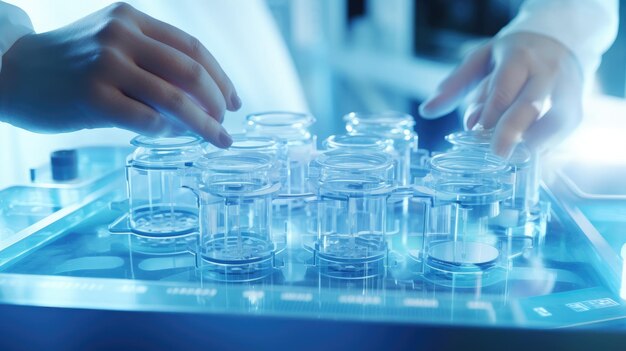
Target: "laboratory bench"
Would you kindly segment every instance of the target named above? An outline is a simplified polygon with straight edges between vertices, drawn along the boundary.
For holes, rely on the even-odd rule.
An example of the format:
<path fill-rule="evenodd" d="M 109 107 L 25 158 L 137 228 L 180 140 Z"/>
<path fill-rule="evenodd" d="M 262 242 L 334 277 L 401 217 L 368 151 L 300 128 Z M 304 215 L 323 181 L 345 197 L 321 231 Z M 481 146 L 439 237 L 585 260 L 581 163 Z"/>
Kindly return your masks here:
<path fill-rule="evenodd" d="M 119 230 L 128 220 L 126 161 L 133 149 L 122 147 L 93 147 L 78 149 L 76 178 L 57 181 L 49 164 L 31 171 L 32 184 L 6 188 L 0 192 L 0 315 L 4 316 L 0 330 L 2 350 L 43 349 L 123 349 L 142 350 L 165 349 L 219 350 L 236 349 L 316 350 L 323 349 L 499 349 L 626 350 L 626 297 L 622 273 L 622 250 L 626 217 L 625 166 L 590 175 L 584 165 L 570 159 L 543 170 L 540 198 L 548 207 L 543 237 L 510 256 L 506 264 L 472 277 L 443 275 L 426 276 L 414 257 L 399 249 L 404 243 L 401 233 L 390 239 L 390 254 L 381 270 L 362 277 L 349 276 L 347 280 L 322 270 L 307 246 L 287 237 L 284 248 L 273 257 L 270 273 L 245 279 L 230 280 L 199 268 L 197 255 L 171 240 L 169 251 L 148 238 Z"/>

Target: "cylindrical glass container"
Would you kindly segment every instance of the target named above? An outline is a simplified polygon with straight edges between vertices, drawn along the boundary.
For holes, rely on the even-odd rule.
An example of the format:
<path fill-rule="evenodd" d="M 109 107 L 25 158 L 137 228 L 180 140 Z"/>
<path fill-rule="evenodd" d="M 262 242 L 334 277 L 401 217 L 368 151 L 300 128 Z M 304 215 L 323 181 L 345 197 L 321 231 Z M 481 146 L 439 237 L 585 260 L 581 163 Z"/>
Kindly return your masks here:
<path fill-rule="evenodd" d="M 280 182 L 282 188 L 286 187 L 289 181 L 289 171 L 287 165 L 289 164 L 287 148 L 286 144 L 273 137 L 247 135 L 245 134 L 236 134 L 231 136 L 233 137 L 233 143 L 228 150 L 243 152 L 252 152 L 264 154 L 270 156 L 274 162 L 275 166 L 269 176 L 271 180 Z M 273 212 L 273 234 L 276 251 L 279 252 L 286 248 L 291 232 L 287 229 L 293 225 L 294 219 L 281 217 L 281 206 L 275 206 Z M 290 223 L 285 224 L 286 220 Z"/>
<path fill-rule="evenodd" d="M 357 153 L 344 150 L 333 150 L 320 155 L 310 166 L 312 181 L 316 184 L 318 199 L 317 219 L 318 223 L 318 234 L 315 246 L 315 260 L 321 274 L 344 278 L 362 278 L 381 274 L 384 270 L 387 253 L 386 238 L 385 240 L 387 200 L 394 190 L 393 181 L 393 168 L 392 159 L 385 153 L 361 152 Z"/>
<path fill-rule="evenodd" d="M 424 239 L 423 255 L 425 273 L 437 275 L 452 273 L 481 273 L 502 263 L 503 257 L 500 253 L 498 239 L 490 229 L 490 223 L 500 214 L 501 204 L 511 198 L 512 188 L 508 164 L 500 158 L 477 151 L 463 150 L 440 154 L 431 158 L 430 163 L 431 172 L 426 178 L 424 183 L 432 197 L 432 206 Z"/>
<path fill-rule="evenodd" d="M 200 199 L 200 237 L 197 255 L 203 273 L 214 279 L 234 281 L 243 281 L 257 279 L 270 274 L 274 265 L 274 256 L 276 252 L 276 241 L 285 241 L 275 237 L 272 231 L 272 198 L 280 188 L 280 182 L 271 176 L 276 165 L 273 158 L 265 154 L 249 152 L 223 151 L 210 154 L 197 163 L 201 173 L 201 179 L 198 191 Z"/>
<path fill-rule="evenodd" d="M 541 246 L 545 235 L 547 220 L 549 216 L 549 203 L 540 201 L 540 169 L 537 154 L 532 152 L 525 144 L 521 143 L 516 146 L 508 160 L 513 181 L 512 195 L 510 199 L 503 203 L 500 216 L 492 222 L 492 228 L 508 241 L 508 256 L 513 257 L 521 254 L 529 248 Z M 493 132 L 489 130 L 473 130 L 450 134 L 446 138 L 453 146 L 454 150 L 472 150 L 485 153 L 490 153 L 490 146 Z"/>
<path fill-rule="evenodd" d="M 537 155 L 533 153 L 523 144 L 519 144 L 514 151 L 508 161 L 514 174 L 515 178 L 514 192 L 512 198 L 511 206 L 517 209 L 521 209 L 526 212 L 530 211 L 534 207 L 539 203 L 540 175 Z"/>
<path fill-rule="evenodd" d="M 276 138 L 265 136 L 256 136 L 244 134 L 233 134 L 231 135 L 233 142 L 229 148 L 230 151 L 241 152 L 251 152 L 263 154 L 270 156 L 275 164 L 274 170 L 275 172 L 270 175 L 273 180 L 278 180 L 282 185 L 286 184 L 288 172 L 286 166 L 287 162 L 287 153 L 286 146 Z M 216 152 L 221 152 L 224 150 L 207 143 L 205 146 L 206 153 L 209 154 Z"/>
<path fill-rule="evenodd" d="M 411 185 L 418 185 L 422 184 L 424 177 L 429 173 L 429 168 L 430 152 L 425 149 L 419 149 L 411 154 L 411 162 L 410 167 Z"/>
<path fill-rule="evenodd" d="M 402 186 L 406 186 L 410 184 L 410 177 L 411 153 L 417 151 L 418 141 L 418 137 L 414 130 L 415 122 L 413 116 L 403 113 L 391 111 L 379 113 L 360 113 L 352 112 L 343 117 L 346 124 L 346 129 L 349 134 L 360 134 L 375 135 L 392 141 L 390 146 L 394 156 L 393 157 L 397 165 L 395 172 L 395 179 L 398 185 Z"/>
<path fill-rule="evenodd" d="M 153 138 L 142 136 L 137 136 L 130 142 L 138 148 L 128 157 L 126 168 L 127 186 L 129 205 L 129 223 L 131 231 L 135 234 L 150 237 L 170 237 L 190 234 L 197 231 L 198 223 L 196 197 L 191 190 L 184 186 L 194 164 L 203 154 L 200 137 L 184 136 L 168 138 Z"/>
<path fill-rule="evenodd" d="M 398 165 L 396 157 L 396 153 L 393 147 L 393 140 L 387 139 L 380 135 L 357 134 L 336 135 L 332 135 L 326 139 L 323 143 L 324 148 L 328 150 L 342 150 L 355 153 L 370 152 L 387 153 L 392 157 L 394 172 Z M 403 206 L 400 199 L 398 203 L 390 202 L 388 204 L 386 223 L 387 227 L 386 232 L 387 235 L 397 234 L 400 230 L 403 218 L 403 214 L 401 210 L 397 211 L 396 207 Z"/>
<path fill-rule="evenodd" d="M 508 161 L 515 179 L 512 201 L 509 206 L 524 211 L 528 211 L 533 207 L 537 205 L 539 201 L 539 169 L 537 161 L 537 155 L 534 155 L 527 146 L 521 143 L 516 146 Z M 464 150 L 464 149 L 481 151 L 489 154 L 491 141 L 493 133 L 491 130 L 470 130 L 468 131 L 457 132 L 446 136 L 446 140 L 452 144 L 455 150 Z"/>
<path fill-rule="evenodd" d="M 246 134 L 250 136 L 262 136 L 275 138 L 285 145 L 286 153 L 286 160 L 285 167 L 286 179 L 280 192 L 281 194 L 290 195 L 299 195 L 307 193 L 306 180 L 306 169 L 316 150 L 316 141 L 315 136 L 310 133 L 309 127 L 315 123 L 315 118 L 309 114 L 301 113 L 277 111 L 278 112 L 268 112 L 253 114 L 247 116 Z"/>

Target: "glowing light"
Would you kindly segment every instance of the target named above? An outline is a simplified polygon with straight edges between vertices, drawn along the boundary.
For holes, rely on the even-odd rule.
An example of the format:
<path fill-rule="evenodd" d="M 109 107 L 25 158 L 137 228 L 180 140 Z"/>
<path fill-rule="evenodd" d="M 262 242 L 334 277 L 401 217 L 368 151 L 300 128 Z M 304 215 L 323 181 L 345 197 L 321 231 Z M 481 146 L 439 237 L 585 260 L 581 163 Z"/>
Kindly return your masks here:
<path fill-rule="evenodd" d="M 624 259 L 626 256 L 626 245 L 625 243 L 623 247 L 622 245 L 622 255 L 621 253 L 622 259 L 622 281 L 620 285 L 619 293 L 619 297 L 623 300 L 626 300 L 626 259 Z"/>
<path fill-rule="evenodd" d="M 601 96 L 596 96 L 589 100 L 585 110 L 585 117 L 578 129 L 557 149 L 577 159 L 590 164 L 626 164 L 626 156 L 624 152 L 626 148 L 626 107 L 626 100 Z"/>

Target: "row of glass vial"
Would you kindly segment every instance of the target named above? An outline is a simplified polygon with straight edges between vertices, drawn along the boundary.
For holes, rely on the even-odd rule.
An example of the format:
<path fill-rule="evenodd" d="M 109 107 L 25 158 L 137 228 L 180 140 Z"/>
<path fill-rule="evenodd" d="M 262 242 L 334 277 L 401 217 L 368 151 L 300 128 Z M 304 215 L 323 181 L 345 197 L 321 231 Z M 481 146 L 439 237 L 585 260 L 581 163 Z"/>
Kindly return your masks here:
<path fill-rule="evenodd" d="M 442 249 L 429 251 L 431 240 L 454 227 L 451 243 L 467 242 L 470 234 L 459 234 L 459 224 L 450 225 L 451 221 L 463 221 L 462 229 L 474 222 L 474 217 L 484 225 L 485 221 L 476 209 L 480 207 L 491 208 L 491 218 L 498 218 L 500 203 L 509 198 L 506 186 L 502 186 L 491 198 L 476 193 L 464 194 L 467 183 L 443 186 L 441 182 L 429 180 L 426 192 L 409 196 L 403 183 L 409 178 L 409 162 L 395 149 L 414 151 L 417 137 L 412 133 L 392 131 L 390 135 L 402 135 L 401 144 L 385 138 L 380 134 L 331 137 L 325 143 L 327 151 L 317 157 L 311 168 L 312 174 L 307 177 L 308 160 L 313 157 L 314 139 L 308 131 L 281 133 L 285 138 L 280 141 L 266 137 L 237 137 L 232 151 L 207 151 L 199 147 L 199 141 L 191 137 L 155 140 L 139 137 L 133 142 L 139 148 L 129 160 L 130 227 L 135 234 L 162 237 L 193 234 L 197 227 L 197 212 L 200 207 L 200 243 L 197 256 L 232 276 L 254 277 L 256 273 L 271 267 L 274 254 L 285 246 L 285 233 L 272 233 L 272 200 L 293 200 L 307 193 L 306 178 L 317 196 L 314 203 L 316 239 L 312 246 L 318 264 L 330 275 L 357 277 L 377 274 L 385 263 L 387 252 L 388 221 L 405 223 L 405 235 L 419 235 L 414 228 L 423 226 L 421 248 L 413 250 L 418 261 L 433 256 Z M 445 163 L 460 166 L 460 178 L 481 178 L 477 188 L 488 188 L 494 181 L 479 171 L 485 164 L 468 162 L 468 152 L 458 152 L 432 158 L 430 178 L 451 179 L 458 175 L 459 169 L 441 167 Z M 264 130 L 261 125 L 267 125 L 275 136 L 281 129 L 308 127 L 313 121 L 308 115 L 280 113 L 250 116 L 249 120 L 254 134 Z M 433 205 L 424 206 L 422 224 L 407 225 L 409 215 L 407 201 L 422 201 L 430 195 Z M 377 123 L 365 123 L 349 114 L 347 127 L 368 125 L 371 129 Z M 486 249 L 470 239 L 468 246 L 449 245 L 455 255 L 461 248 Z M 451 205 L 457 206 L 453 217 L 445 207 Z M 445 230 L 431 223 L 449 223 Z M 390 202 L 404 204 L 399 212 Z M 478 203 L 467 202 L 468 198 L 482 198 Z M 383 120 L 388 123 L 393 119 L 388 115 Z M 402 128 L 412 125 L 405 121 Z M 468 260 L 475 266 L 478 260 Z M 430 252 L 424 256 L 418 252 Z"/>
<path fill-rule="evenodd" d="M 138 148 L 128 161 L 129 229 L 136 235 L 158 238 L 178 237 L 193 234 L 200 223 L 201 241 L 199 255 L 220 264 L 237 265 L 233 257 L 239 257 L 238 261 L 247 261 L 251 256 L 268 257 L 285 246 L 286 233 L 270 234 L 272 217 L 278 222 L 291 220 L 289 213 L 281 219 L 281 204 L 291 204 L 313 194 L 307 188 L 306 174 L 309 162 L 315 155 L 315 137 L 307 130 L 315 120 L 307 114 L 273 112 L 248 116 L 247 136 L 236 136 L 230 151 L 219 151 L 199 142 L 195 137 L 154 139 L 139 137 L 132 141 Z M 405 158 L 416 145 L 417 138 L 412 129 L 413 121 L 411 116 L 398 114 L 382 114 L 385 123 L 372 123 L 374 116 L 351 114 L 346 117 L 349 130 L 356 132 L 364 128 L 370 132 L 376 126 L 398 139 L 395 143 L 381 137 L 330 138 L 326 143 L 331 149 L 345 147 L 366 149 L 371 146 L 394 155 L 402 166 L 402 181 L 406 183 L 409 161 Z M 272 216 L 273 205 L 268 204 L 273 200 L 277 204 L 277 215 Z M 260 241 L 273 243 L 271 245 L 260 245 Z M 256 253 L 251 253 L 250 244 L 255 247 Z M 201 220 L 197 221 L 199 207 Z M 253 239 L 262 236 L 262 241 Z"/>

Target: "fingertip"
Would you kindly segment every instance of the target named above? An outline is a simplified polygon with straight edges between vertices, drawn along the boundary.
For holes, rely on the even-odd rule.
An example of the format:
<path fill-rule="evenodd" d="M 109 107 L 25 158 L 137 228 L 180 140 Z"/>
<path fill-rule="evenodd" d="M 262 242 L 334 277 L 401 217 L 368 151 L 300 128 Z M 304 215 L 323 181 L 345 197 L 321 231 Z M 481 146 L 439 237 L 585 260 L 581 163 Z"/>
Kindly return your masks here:
<path fill-rule="evenodd" d="M 483 127 L 478 123 L 479 113 L 474 112 L 476 113 L 471 114 L 467 119 L 466 128 L 469 130 L 473 130 L 475 126 L 479 126 Z"/>
<path fill-rule="evenodd" d="M 483 109 L 484 103 L 471 103 L 466 110 L 464 117 L 466 128 L 469 130 L 473 130 L 477 126 L 482 127 L 478 122 Z"/>
<path fill-rule="evenodd" d="M 439 96 L 435 96 L 428 99 L 423 103 L 419 106 L 418 110 L 421 117 L 425 119 L 435 119 L 447 113 L 443 112 L 438 100 Z"/>
<path fill-rule="evenodd" d="M 233 142 L 233 141 L 232 137 L 228 134 L 226 130 L 222 128 L 219 135 L 218 140 L 219 145 L 215 145 L 221 148 L 227 148 L 231 146 Z"/>
<path fill-rule="evenodd" d="M 479 118 L 477 118 L 477 120 L 476 125 L 480 125 L 482 128 L 483 129 L 494 129 L 495 127 L 495 123 L 490 120 L 491 119 L 485 117 L 485 113 L 481 113 Z"/>
<path fill-rule="evenodd" d="M 501 130 L 496 130 L 492 139 L 491 146 L 491 150 L 494 154 L 507 160 L 511 157 L 516 145 L 521 142 L 521 138 L 517 134 L 504 132 Z"/>
<path fill-rule="evenodd" d="M 510 155 L 512 151 L 512 145 L 500 144 L 498 144 L 492 143 L 492 150 L 491 148 L 492 153 L 504 159 L 509 159 Z"/>
<path fill-rule="evenodd" d="M 508 154 L 509 142 L 506 137 L 501 132 L 498 128 L 494 133 L 491 139 L 491 152 L 496 155 L 505 159 L 507 159 Z M 480 122 L 477 124 L 480 126 Z"/>
<path fill-rule="evenodd" d="M 471 130 L 474 131 L 485 131 L 485 129 L 483 125 L 477 122 L 472 126 Z"/>
<path fill-rule="evenodd" d="M 229 110 L 232 111 L 236 111 L 240 109 L 242 105 L 242 102 L 240 98 L 236 92 L 233 92 L 230 98 L 230 103 Z"/>
<path fill-rule="evenodd" d="M 421 117 L 427 119 L 428 119 L 432 118 L 432 114 L 430 109 L 429 106 L 430 100 L 428 100 L 420 105 L 418 109 L 418 111 Z"/>

